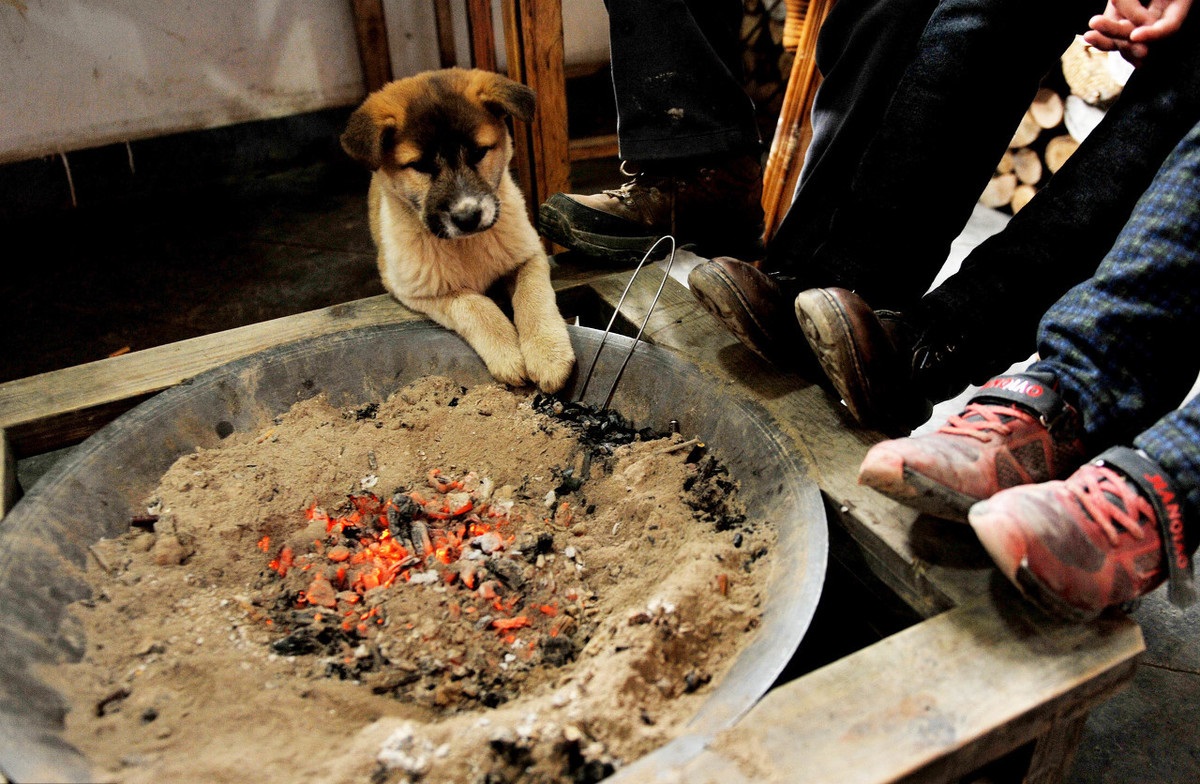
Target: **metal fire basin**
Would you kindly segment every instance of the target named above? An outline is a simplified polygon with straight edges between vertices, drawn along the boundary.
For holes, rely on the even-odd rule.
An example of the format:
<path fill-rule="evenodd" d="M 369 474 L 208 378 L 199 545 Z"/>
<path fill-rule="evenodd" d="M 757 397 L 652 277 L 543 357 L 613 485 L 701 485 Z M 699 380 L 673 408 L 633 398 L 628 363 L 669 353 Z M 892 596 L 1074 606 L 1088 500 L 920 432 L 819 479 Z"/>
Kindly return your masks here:
<path fill-rule="evenodd" d="M 67 612 L 68 605 L 91 594 L 83 575 L 88 547 L 101 538 L 121 535 L 173 461 L 198 447 L 213 447 L 233 432 L 259 430 L 298 401 L 324 392 L 338 406 L 382 400 L 404 385 L 426 375 L 445 375 L 467 386 L 492 381 L 478 357 L 460 337 L 425 321 L 353 329 L 283 345 L 208 371 L 141 404 L 96 433 L 53 467 L 6 516 L 0 528 L 0 772 L 11 781 L 92 781 L 89 761 L 61 738 L 68 704 L 65 698 L 33 675 L 31 664 L 78 660 L 86 649 L 82 631 Z M 618 772 L 611 780 L 642 781 L 652 771 L 693 757 L 714 734 L 731 726 L 769 690 L 802 639 L 816 610 L 827 564 L 828 528 L 818 488 L 807 467 L 766 410 L 667 349 L 582 327 L 569 327 L 579 366 L 563 396 L 576 399 L 585 373 L 603 342 L 585 402 L 601 404 L 628 356 L 611 404 L 636 426 L 665 431 L 674 418 L 684 434 L 702 437 L 731 471 L 751 519 L 771 521 L 778 529 L 762 626 L 676 739 Z"/>

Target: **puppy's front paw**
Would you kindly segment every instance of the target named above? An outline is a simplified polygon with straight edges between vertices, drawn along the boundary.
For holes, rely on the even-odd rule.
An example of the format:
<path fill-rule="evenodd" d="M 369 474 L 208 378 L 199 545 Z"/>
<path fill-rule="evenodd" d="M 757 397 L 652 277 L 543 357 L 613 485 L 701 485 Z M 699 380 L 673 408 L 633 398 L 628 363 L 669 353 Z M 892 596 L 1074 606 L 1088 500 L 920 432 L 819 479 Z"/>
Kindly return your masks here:
<path fill-rule="evenodd" d="M 497 380 L 505 384 L 517 387 L 524 386 L 529 378 L 527 372 L 526 363 L 520 352 L 515 350 L 511 351 L 496 352 L 485 358 L 485 363 L 490 374 Z"/>
<path fill-rule="evenodd" d="M 561 330 L 552 328 L 545 329 L 532 336 L 522 336 L 521 345 L 528 377 L 545 393 L 555 393 L 562 389 L 570 376 L 575 363 L 575 355 L 564 323 Z"/>

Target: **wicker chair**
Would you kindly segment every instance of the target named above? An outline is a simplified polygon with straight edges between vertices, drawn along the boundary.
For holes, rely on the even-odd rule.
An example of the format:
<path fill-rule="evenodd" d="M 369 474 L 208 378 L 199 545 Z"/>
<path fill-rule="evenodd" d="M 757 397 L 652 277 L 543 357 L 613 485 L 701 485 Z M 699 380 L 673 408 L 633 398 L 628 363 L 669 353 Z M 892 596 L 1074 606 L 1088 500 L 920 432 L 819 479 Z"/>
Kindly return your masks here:
<path fill-rule="evenodd" d="M 820 80 L 815 64 L 816 35 L 835 0 L 787 0 L 787 5 L 782 40 L 785 49 L 795 53 L 777 125 L 764 172 L 763 205 L 765 216 L 765 238 L 769 239 L 774 233 L 791 203 L 797 179 L 811 135 L 809 120 L 814 95 Z"/>

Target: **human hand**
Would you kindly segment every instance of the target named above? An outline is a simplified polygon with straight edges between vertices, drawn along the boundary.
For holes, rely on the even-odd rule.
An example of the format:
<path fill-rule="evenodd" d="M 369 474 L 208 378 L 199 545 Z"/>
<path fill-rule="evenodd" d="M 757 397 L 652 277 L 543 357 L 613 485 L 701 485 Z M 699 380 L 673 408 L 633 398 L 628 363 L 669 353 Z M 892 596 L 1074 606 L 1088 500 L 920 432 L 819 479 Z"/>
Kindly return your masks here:
<path fill-rule="evenodd" d="M 1125 59 L 1136 67 L 1142 64 L 1153 42 L 1167 38 L 1177 32 L 1190 10 L 1193 0 L 1151 0 L 1145 7 L 1137 0 L 1109 0 L 1105 13 L 1094 17 L 1089 21 L 1090 30 L 1082 36 L 1088 44 L 1105 51 L 1119 51 Z"/>

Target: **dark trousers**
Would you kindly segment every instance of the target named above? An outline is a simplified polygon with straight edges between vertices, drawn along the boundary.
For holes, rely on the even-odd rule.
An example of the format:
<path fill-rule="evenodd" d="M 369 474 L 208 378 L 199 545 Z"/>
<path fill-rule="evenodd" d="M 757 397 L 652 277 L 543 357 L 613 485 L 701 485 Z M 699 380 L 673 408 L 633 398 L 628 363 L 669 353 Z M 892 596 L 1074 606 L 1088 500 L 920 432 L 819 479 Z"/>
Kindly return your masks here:
<path fill-rule="evenodd" d="M 743 11 L 740 0 L 605 0 L 609 11 L 611 66 L 618 118 L 618 138 L 621 158 L 634 162 L 669 161 L 729 153 L 758 152 L 761 148 L 753 103 L 742 88 L 740 34 Z"/>
<path fill-rule="evenodd" d="M 1087 443 L 1095 452 L 1114 445 L 1140 447 L 1172 478 L 1174 491 L 1185 499 L 1185 519 L 1190 526 L 1200 525 L 1200 396 L 1180 405 L 1200 373 L 1200 357 L 1191 343 L 1200 333 L 1200 124 L 1196 125 L 1170 155 L 1092 277 L 1071 289 L 1050 308 L 1042 320 L 1037 342 L 1040 358 L 1029 370 L 1050 372 L 1059 380 L 1065 398 L 1079 410 Z"/>

